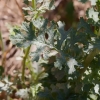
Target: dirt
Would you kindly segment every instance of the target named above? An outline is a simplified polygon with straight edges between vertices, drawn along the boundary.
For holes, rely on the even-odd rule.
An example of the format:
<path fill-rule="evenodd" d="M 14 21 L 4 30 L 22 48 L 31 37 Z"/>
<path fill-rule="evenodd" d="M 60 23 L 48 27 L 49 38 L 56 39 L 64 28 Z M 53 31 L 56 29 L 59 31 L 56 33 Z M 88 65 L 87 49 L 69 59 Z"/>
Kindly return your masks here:
<path fill-rule="evenodd" d="M 0 45 L 0 65 L 4 67 L 5 69 L 5 74 L 8 74 L 13 75 L 13 70 L 15 69 L 19 69 L 21 66 L 21 62 L 20 60 L 16 60 L 17 57 L 19 57 L 21 50 L 17 48 L 18 47 L 12 45 L 12 44 L 9 40 L 9 30 L 8 26 L 19 25 L 23 22 L 23 18 L 24 16 L 22 10 L 23 5 L 24 5 L 22 0 L 0 0 L 0 30 L 2 34 L 3 42 L 3 50 L 1 44 Z"/>

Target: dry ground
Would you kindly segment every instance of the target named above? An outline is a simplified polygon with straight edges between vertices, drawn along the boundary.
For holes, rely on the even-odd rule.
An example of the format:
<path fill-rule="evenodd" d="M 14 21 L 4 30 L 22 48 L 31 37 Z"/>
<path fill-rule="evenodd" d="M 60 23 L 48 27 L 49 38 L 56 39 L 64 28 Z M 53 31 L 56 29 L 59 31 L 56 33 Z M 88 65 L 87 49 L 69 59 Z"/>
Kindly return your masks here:
<path fill-rule="evenodd" d="M 6 74 L 10 74 L 13 75 L 13 70 L 17 68 L 20 68 L 21 64 L 21 61 L 16 60 L 16 56 L 17 58 L 20 54 L 20 50 L 19 50 L 14 46 L 12 44 L 9 40 L 9 33 L 7 24 L 8 25 L 16 25 L 21 24 L 21 23 L 23 20 L 23 13 L 21 7 L 22 9 L 23 4 L 22 1 L 24 0 L 0 0 L 0 30 L 2 34 L 3 42 L 3 46 L 4 50 L 2 51 L 1 45 L 0 48 L 0 66 L 1 64 L 4 68 L 5 66 L 5 72 Z"/>

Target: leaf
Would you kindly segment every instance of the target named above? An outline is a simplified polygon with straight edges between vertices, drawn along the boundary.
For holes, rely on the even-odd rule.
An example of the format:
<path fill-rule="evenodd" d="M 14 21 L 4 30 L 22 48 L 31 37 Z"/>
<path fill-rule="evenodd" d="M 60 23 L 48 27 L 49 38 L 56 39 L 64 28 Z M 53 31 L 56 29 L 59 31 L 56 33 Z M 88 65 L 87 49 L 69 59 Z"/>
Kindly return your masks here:
<path fill-rule="evenodd" d="M 39 77 L 39 79 L 44 79 L 42 78 L 48 77 L 48 73 L 44 73 L 46 72 L 42 73 Z"/>
<path fill-rule="evenodd" d="M 59 36 L 57 42 L 57 48 L 60 49 L 61 49 L 61 46 L 63 42 L 67 37 L 68 32 L 64 30 L 64 23 L 63 23 L 59 21 L 58 24 L 59 30 L 58 28 L 59 34 Z"/>
<path fill-rule="evenodd" d="M 36 18 L 38 19 L 33 19 L 32 22 L 35 27 L 39 29 L 44 28 L 45 27 L 46 29 L 48 21 L 47 19 L 40 18 Z"/>
<path fill-rule="evenodd" d="M 46 45 L 38 47 L 36 51 L 35 52 L 31 52 L 30 55 L 32 57 L 32 61 L 37 61 L 38 62 L 41 55 L 42 57 L 42 51 L 44 50 L 45 46 Z M 37 45 L 39 46 L 38 43 Z"/>
<path fill-rule="evenodd" d="M 81 58 L 82 56 L 83 58 L 83 53 L 84 53 L 83 49 L 80 48 L 78 44 L 82 44 L 84 46 L 85 44 L 85 48 L 88 48 L 91 41 L 91 36 L 93 36 L 94 38 L 95 34 L 91 31 L 90 25 L 85 22 L 83 18 L 81 18 L 79 23 L 77 27 L 77 29 L 74 29 L 72 28 L 67 31 L 64 30 L 64 24 L 60 22 L 57 24 L 59 25 L 60 39 L 58 37 L 57 44 L 57 49 L 58 49 L 61 56 L 58 58 L 57 57 L 55 64 L 54 62 L 54 66 L 60 69 L 61 69 L 63 65 L 65 66 L 66 64 L 65 63 L 66 61 L 66 56 L 68 56 L 67 58 L 70 58 L 72 55 L 72 58 L 75 57 L 78 59 L 79 54 Z M 68 54 L 68 55 L 66 54 L 67 52 Z"/>
<path fill-rule="evenodd" d="M 21 9 L 28 11 L 30 11 L 34 9 L 31 7 L 24 7 Z"/>
<path fill-rule="evenodd" d="M 80 18 L 80 21 L 77 27 L 77 31 L 78 31 L 83 28 L 83 30 L 82 30 L 84 33 L 91 34 L 91 36 L 95 36 L 95 35 L 91 29 L 89 24 L 86 22 L 85 21 L 83 18 Z"/>
<path fill-rule="evenodd" d="M 95 93 L 99 94 L 99 90 L 100 90 L 99 88 L 99 84 L 96 84 L 94 87 L 94 89 Z"/>
<path fill-rule="evenodd" d="M 91 18 L 96 22 L 100 21 L 99 20 L 99 12 L 94 11 L 93 7 L 92 9 L 91 7 L 88 11 L 88 15 L 90 19 Z"/>
<path fill-rule="evenodd" d="M 90 98 L 93 100 L 97 100 L 98 98 L 98 96 L 94 94 L 89 94 Z"/>
<path fill-rule="evenodd" d="M 32 70 L 31 68 L 32 72 L 33 72 L 37 75 L 41 73 L 42 71 L 43 73 L 43 70 L 42 66 L 40 66 L 38 62 L 34 61 L 32 64 Z"/>
<path fill-rule="evenodd" d="M 33 56 L 33 61 L 39 61 L 40 56 L 44 55 L 43 54 L 43 50 L 44 51 L 46 47 L 50 49 L 53 49 L 54 47 L 54 43 L 55 29 L 56 25 L 55 27 L 55 23 L 51 22 L 49 23 L 51 24 L 48 28 L 47 23 L 49 21 L 45 20 L 42 25 L 41 24 L 40 30 L 37 37 L 36 38 L 32 43 L 35 45 L 36 45 L 37 50 L 36 51 L 31 53 L 30 55 Z M 45 57 L 49 55 L 45 53 L 44 54 Z M 47 36 L 48 37 L 45 36 L 46 34 Z"/>
<path fill-rule="evenodd" d="M 32 96 L 35 97 L 39 91 L 40 89 L 41 91 L 42 84 L 40 83 L 36 84 L 34 84 L 34 85 L 30 87 L 30 91 L 32 92 Z"/>
<path fill-rule="evenodd" d="M 41 19 L 42 20 L 42 24 L 38 24 L 41 26 L 37 26 L 40 30 L 37 37 L 35 41 L 39 43 L 39 42 L 49 46 L 50 45 L 52 45 L 53 47 L 54 43 L 54 38 L 56 25 L 54 22 L 50 22 L 50 24 L 49 22 L 50 26 L 48 26 L 48 20 L 46 19 L 47 20 Z M 47 34 L 47 38 L 46 36 Z M 34 25 L 34 22 L 33 23 Z"/>
<path fill-rule="evenodd" d="M 73 67 L 76 65 L 78 65 L 76 60 L 72 58 L 70 58 L 67 62 L 67 64 L 69 68 L 69 69 L 68 73 L 71 74 L 75 71 L 77 70 Z"/>
<path fill-rule="evenodd" d="M 54 22 L 52 22 L 50 28 L 46 28 L 48 29 L 44 32 L 48 35 L 48 38 L 45 37 L 45 40 L 46 44 L 53 46 L 54 46 L 54 39 L 56 32 L 55 30 L 56 26 Z"/>
<path fill-rule="evenodd" d="M 24 47 L 25 48 L 31 45 L 33 40 L 34 40 L 36 36 L 35 37 L 35 33 L 32 27 L 32 23 L 30 21 L 29 26 L 27 23 L 23 23 L 22 26 L 22 30 L 18 29 L 13 29 L 13 30 L 15 33 L 15 35 L 11 34 L 10 36 L 10 40 L 13 41 L 11 42 L 21 48 Z"/>
<path fill-rule="evenodd" d="M 63 56 L 59 58 L 56 58 L 56 62 L 54 62 L 54 63 L 55 68 L 58 68 L 60 70 L 64 67 L 62 66 L 66 64 L 66 61 L 64 56 Z"/>
<path fill-rule="evenodd" d="M 70 51 L 74 53 L 76 54 L 74 55 L 78 55 L 83 52 L 81 48 L 85 48 L 84 49 L 88 48 L 90 43 L 92 43 L 92 41 L 91 37 L 95 37 L 96 36 L 91 30 L 90 25 L 85 22 L 83 18 L 81 18 L 79 23 L 77 27 L 77 30 L 76 30 L 72 28 L 67 31 L 67 35 L 65 40 L 61 39 L 63 40 L 61 47 L 62 50 L 66 52 L 67 51 L 69 50 Z M 83 47 L 80 47 L 80 43 L 82 46 Z"/>

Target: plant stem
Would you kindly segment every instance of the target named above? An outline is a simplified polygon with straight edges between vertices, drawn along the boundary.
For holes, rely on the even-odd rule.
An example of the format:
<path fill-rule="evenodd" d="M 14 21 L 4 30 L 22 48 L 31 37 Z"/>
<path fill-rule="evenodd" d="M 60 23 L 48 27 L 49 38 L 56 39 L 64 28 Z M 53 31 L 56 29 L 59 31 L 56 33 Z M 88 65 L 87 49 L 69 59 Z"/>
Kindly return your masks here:
<path fill-rule="evenodd" d="M 23 61 L 22 74 L 22 81 L 24 84 L 24 78 L 25 70 L 26 60 L 29 53 L 30 49 L 31 46 L 30 46 L 26 49 L 25 53 L 25 57 L 24 55 Z"/>
<path fill-rule="evenodd" d="M 34 0 L 32 0 L 32 6 L 35 10 L 36 6 L 36 1 Z"/>
<path fill-rule="evenodd" d="M 43 70 L 42 72 L 38 74 L 36 78 L 35 83 L 38 83 L 39 78 L 44 72 Z"/>
<path fill-rule="evenodd" d="M 22 71 L 22 81 L 24 84 L 24 79 L 25 81 L 24 77 L 25 71 L 26 60 L 28 56 L 30 49 L 31 46 L 30 46 L 26 49 L 25 53 L 25 57 L 24 55 L 22 66 L 23 64 Z M 32 0 L 32 6 L 35 10 L 36 6 L 36 1 L 34 0 Z"/>

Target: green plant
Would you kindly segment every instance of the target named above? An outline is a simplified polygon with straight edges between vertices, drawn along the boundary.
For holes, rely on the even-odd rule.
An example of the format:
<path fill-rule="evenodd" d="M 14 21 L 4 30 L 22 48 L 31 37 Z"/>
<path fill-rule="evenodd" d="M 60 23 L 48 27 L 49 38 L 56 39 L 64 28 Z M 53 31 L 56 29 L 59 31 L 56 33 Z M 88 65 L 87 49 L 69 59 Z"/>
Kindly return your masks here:
<path fill-rule="evenodd" d="M 43 16 L 42 14 L 47 10 L 51 10 L 55 9 L 54 4 L 53 6 L 54 0 L 48 1 L 50 0 L 37 0 L 37 2 L 34 1 L 36 0 L 32 0 L 32 7 L 24 8 L 27 12 L 27 10 L 31 12 L 31 15 L 27 16 L 32 20 L 27 20 L 23 23 L 21 27 L 14 28 L 13 31 L 10 36 L 10 40 L 11 40 L 13 44 L 20 48 L 23 48 L 24 54 L 22 67 L 22 72 L 21 76 L 20 83 L 22 87 L 21 90 L 17 91 L 16 95 L 19 96 L 24 99 L 28 100 L 99 100 L 100 98 L 99 89 L 100 85 L 99 80 L 100 82 L 100 34 L 99 36 L 100 30 L 100 15 L 99 8 L 100 1 L 98 0 L 97 3 L 92 1 L 93 5 L 92 7 L 87 10 L 87 20 L 82 19 L 81 17 L 78 23 L 75 24 L 78 26 L 72 27 L 66 31 L 64 28 L 65 24 L 65 23 L 60 21 L 54 22 L 56 21 L 51 21 Z M 25 74 L 25 68 L 28 68 L 30 71 L 29 75 L 32 77 L 27 77 Z M 37 49 L 33 52 L 32 52 L 31 48 L 33 46 Z M 28 86 L 24 83 L 29 80 L 29 86 Z M 35 5 L 38 3 L 42 3 L 39 7 Z M 80 1 L 84 3 L 84 0 Z M 94 27 L 94 30 L 91 28 Z M 23 93 L 24 90 L 26 92 Z M 26 97 L 25 94 L 23 94 L 26 93 Z"/>

